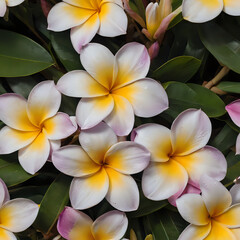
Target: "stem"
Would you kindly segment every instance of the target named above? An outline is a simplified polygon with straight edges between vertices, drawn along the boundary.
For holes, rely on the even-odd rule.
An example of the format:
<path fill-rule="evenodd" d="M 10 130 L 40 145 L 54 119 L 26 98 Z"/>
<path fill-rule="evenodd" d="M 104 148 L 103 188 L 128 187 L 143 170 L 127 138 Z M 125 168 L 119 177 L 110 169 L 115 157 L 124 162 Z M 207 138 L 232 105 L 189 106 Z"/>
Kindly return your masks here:
<path fill-rule="evenodd" d="M 210 89 L 215 85 L 218 84 L 225 75 L 227 75 L 230 70 L 227 66 L 224 66 L 216 76 L 204 86 L 207 88 Z"/>

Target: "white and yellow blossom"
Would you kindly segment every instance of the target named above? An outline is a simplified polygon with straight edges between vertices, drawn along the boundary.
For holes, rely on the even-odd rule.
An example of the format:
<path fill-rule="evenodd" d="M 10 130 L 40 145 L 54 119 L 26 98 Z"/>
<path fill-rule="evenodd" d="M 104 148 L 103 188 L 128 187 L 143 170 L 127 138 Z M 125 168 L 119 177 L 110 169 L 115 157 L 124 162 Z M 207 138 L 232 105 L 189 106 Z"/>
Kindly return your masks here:
<path fill-rule="evenodd" d="M 0 17 L 3 17 L 5 14 L 7 10 L 7 7 L 13 7 L 18 5 L 20 4 L 25 0 L 0 0 Z"/>

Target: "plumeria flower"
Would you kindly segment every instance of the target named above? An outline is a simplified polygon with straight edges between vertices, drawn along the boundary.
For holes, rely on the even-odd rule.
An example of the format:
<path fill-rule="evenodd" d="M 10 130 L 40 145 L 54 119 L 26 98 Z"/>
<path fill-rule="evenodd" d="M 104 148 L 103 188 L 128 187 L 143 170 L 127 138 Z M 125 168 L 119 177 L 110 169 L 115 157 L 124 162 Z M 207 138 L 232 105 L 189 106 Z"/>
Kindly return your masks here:
<path fill-rule="evenodd" d="M 128 220 L 125 213 L 115 210 L 108 212 L 104 214 L 99 217 L 94 221 L 87 215 L 84 213 L 76 210 L 70 207 L 65 207 L 65 208 L 60 215 L 58 220 L 57 227 L 58 231 L 61 235 L 63 237 L 68 240 L 80 240 L 78 239 L 87 240 L 120 240 L 124 235 L 127 229 L 128 224 Z"/>
<path fill-rule="evenodd" d="M 133 178 L 129 175 L 140 172 L 148 165 L 150 158 L 150 153 L 142 145 L 128 141 L 117 142 L 117 137 L 111 128 L 103 122 L 93 128 L 88 130 L 82 130 L 79 136 L 81 147 L 77 145 L 65 146 L 54 152 L 52 158 L 53 163 L 57 169 L 66 174 L 74 177 L 70 187 L 70 198 L 73 208 L 82 210 L 89 208 L 97 204 L 106 197 L 107 201 L 115 208 L 122 211 L 132 211 L 137 209 L 139 205 L 139 193 L 137 185 Z"/>
<path fill-rule="evenodd" d="M 3 17 L 5 14 L 7 10 L 7 7 L 13 7 L 18 5 L 20 4 L 25 0 L 0 0 L 0 17 Z"/>
<path fill-rule="evenodd" d="M 38 213 L 39 208 L 38 205 L 31 200 L 22 198 L 18 198 L 11 200 L 9 194 L 8 190 L 4 182 L 0 178 L 0 214 L 1 218 L 0 225 L 0 239 L 5 240 L 18 240 L 13 233 L 21 232 L 25 230 L 32 225 L 36 218 Z"/>
<path fill-rule="evenodd" d="M 57 84 L 59 91 L 66 95 L 74 97 L 82 97 L 77 107 L 76 114 L 77 121 L 82 130 L 87 129 L 95 126 L 103 120 L 113 129 L 118 136 L 128 135 L 132 129 L 134 124 L 134 114 L 141 117 L 150 117 L 158 114 L 168 108 L 168 100 L 166 92 L 160 84 L 156 81 L 146 77 L 149 70 L 150 60 L 147 50 L 144 45 L 135 42 L 126 44 L 117 52 L 115 56 L 105 47 L 99 44 L 91 43 L 83 49 L 80 56 L 81 62 L 86 71 L 80 70 L 71 71 L 60 78 Z"/>
<path fill-rule="evenodd" d="M 79 53 L 82 47 L 83 46 L 89 43 L 96 34 L 97 33 L 102 36 L 113 37 L 121 35 L 126 33 L 127 25 L 127 17 L 122 7 L 122 0 L 80 0 L 82 1 L 74 0 L 65 0 L 62 2 L 58 3 L 53 7 L 49 13 L 47 20 L 48 20 L 48 29 L 55 31 L 63 31 L 71 28 L 71 39 L 74 49 Z"/>
<path fill-rule="evenodd" d="M 36 173 L 45 163 L 49 157 L 50 151 L 60 147 L 60 139 L 66 138 L 76 131 L 76 127 L 72 122 L 67 114 L 61 112 L 57 113 L 61 102 L 61 93 L 57 90 L 53 81 L 43 81 L 35 86 L 29 94 L 28 100 L 17 94 L 11 93 L 7 93 L 0 96 L 0 120 L 8 126 L 3 127 L 0 132 L 0 154 L 8 154 L 19 150 L 18 155 L 19 161 L 24 170 L 32 174 Z"/>
<path fill-rule="evenodd" d="M 185 19 L 191 22 L 198 23 L 206 22 L 215 18 L 216 17 L 223 11 L 228 14 L 234 16 L 239 16 L 240 14 L 240 1 L 238 0 L 211 0 L 207 1 L 203 0 L 183 0 L 182 7 L 182 12 L 184 19 Z"/>
<path fill-rule="evenodd" d="M 186 194 L 184 195 L 176 201 L 178 210 L 182 217 L 191 224 L 183 231 L 178 240 L 214 240 L 218 239 L 227 240 L 236 240 L 240 238 L 238 234 L 240 229 L 240 203 L 234 204 L 232 206 L 232 197 L 230 193 L 221 183 L 214 179 L 204 174 L 200 180 L 200 188 L 202 193 L 201 195 L 195 194 Z"/>
<path fill-rule="evenodd" d="M 199 180 L 202 174 L 206 174 L 218 180 L 222 180 L 226 176 L 227 165 L 226 160 L 222 153 L 214 147 L 206 146 L 211 134 L 211 123 L 208 117 L 203 111 L 195 109 L 188 109 L 180 114 L 175 120 L 171 126 L 171 130 L 161 125 L 155 124 L 146 124 L 139 127 L 132 132 L 132 140 L 145 146 L 151 153 L 151 161 L 148 167 L 144 170 L 142 180 L 142 188 L 146 197 L 153 200 L 160 200 L 179 197 L 187 187 L 185 186 L 192 187 L 186 192 L 198 192 L 199 186 Z"/>
<path fill-rule="evenodd" d="M 226 110 L 234 123 L 239 127 L 240 127 L 240 99 L 238 100 L 237 100 L 231 103 L 226 106 Z M 237 138 L 236 145 L 236 154 L 240 154 L 240 133 Z"/>

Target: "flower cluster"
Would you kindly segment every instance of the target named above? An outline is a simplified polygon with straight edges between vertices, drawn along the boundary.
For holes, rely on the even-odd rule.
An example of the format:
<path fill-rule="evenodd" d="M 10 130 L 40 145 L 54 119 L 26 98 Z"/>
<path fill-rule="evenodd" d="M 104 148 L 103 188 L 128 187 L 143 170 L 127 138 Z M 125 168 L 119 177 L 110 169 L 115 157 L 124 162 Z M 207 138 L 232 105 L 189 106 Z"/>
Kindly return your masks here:
<path fill-rule="evenodd" d="M 236 185 L 229 192 L 220 182 L 225 178 L 227 171 L 227 162 L 222 152 L 214 147 L 207 145 L 211 136 L 212 128 L 210 119 L 202 109 L 196 108 L 186 109 L 175 118 L 170 129 L 163 124 L 152 123 L 142 124 L 135 124 L 135 117 L 146 118 L 155 117 L 169 108 L 169 101 L 166 91 L 158 81 L 148 76 L 152 58 L 157 55 L 160 46 L 171 21 L 182 11 L 183 18 L 192 22 L 203 22 L 211 20 L 223 11 L 230 15 L 240 15 L 240 0 L 214 0 L 210 1 L 196 0 L 183 0 L 182 6 L 173 11 L 171 0 L 162 0 L 158 3 L 149 3 L 146 7 L 145 20 L 132 10 L 128 1 L 114 0 L 65 0 L 54 5 L 47 16 L 48 30 L 59 31 L 71 29 L 70 38 L 73 46 L 79 56 L 83 69 L 70 71 L 62 75 L 55 84 L 54 80 L 41 81 L 31 91 L 27 100 L 17 93 L 5 93 L 0 96 L 0 119 L 5 125 L 0 131 L 0 154 L 8 154 L 18 151 L 18 161 L 26 172 L 33 175 L 40 171 L 47 161 L 51 162 L 55 170 L 72 177 L 69 192 L 70 202 L 59 215 L 57 229 L 60 235 L 68 240 L 119 240 L 123 238 L 128 228 L 128 218 L 124 212 L 136 211 L 140 204 L 140 190 L 147 199 L 155 201 L 167 200 L 176 207 L 181 216 L 190 224 L 180 236 L 178 240 L 207 239 L 224 239 L 235 240 L 239 238 L 240 226 L 240 188 Z M 16 239 L 12 232 L 19 232 L 28 228 L 37 217 L 39 206 L 30 200 L 22 198 L 11 200 L 5 184 L 0 179 L 0 239 Z M 113 37 L 125 34 L 128 26 L 128 18 L 124 10 L 142 27 L 142 33 L 150 40 L 149 48 L 139 42 L 131 42 L 124 45 L 114 54 L 106 47 L 98 43 L 90 43 L 96 34 L 105 37 Z M 104 199 L 115 209 L 92 218 L 85 213 L 77 210 L 87 210 L 101 203 Z M 80 99 L 75 110 L 75 116 L 71 116 L 61 111 L 62 95 Z M 235 125 L 240 126 L 240 99 L 225 107 Z M 23 1 L 0 0 L 0 16 L 4 16 L 7 6 L 15 6 Z M 240 155 L 240 134 L 236 144 L 236 153 Z"/>

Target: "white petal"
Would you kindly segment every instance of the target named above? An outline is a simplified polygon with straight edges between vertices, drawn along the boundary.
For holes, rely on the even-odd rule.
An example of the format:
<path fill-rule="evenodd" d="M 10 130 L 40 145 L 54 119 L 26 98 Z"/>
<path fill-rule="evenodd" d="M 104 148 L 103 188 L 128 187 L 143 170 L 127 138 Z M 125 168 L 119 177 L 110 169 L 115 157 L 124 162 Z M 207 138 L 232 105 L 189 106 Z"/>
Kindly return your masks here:
<path fill-rule="evenodd" d="M 0 228 L 0 238 L 4 240 L 18 240 L 14 234 L 13 233 L 2 228 Z"/>
<path fill-rule="evenodd" d="M 125 214 L 125 213 L 114 210 L 106 213 L 97 218 L 94 222 L 92 227 L 92 231 L 95 238 L 96 239 L 121 239 L 124 235 L 127 229 L 128 224 L 128 220 Z"/>
<path fill-rule="evenodd" d="M 39 208 L 37 204 L 30 200 L 29 199 L 17 198 L 18 199 L 11 200 L 4 204 L 0 209 L 1 219 L 0 227 L 2 227 L 12 232 L 20 232 L 26 230 L 35 220 L 37 216 Z"/>
<path fill-rule="evenodd" d="M 3 17 L 5 14 L 7 9 L 6 2 L 5 0 L 0 0 L 0 17 Z"/>
<path fill-rule="evenodd" d="M 8 126 L 17 130 L 28 131 L 34 131 L 38 129 L 30 122 L 30 121 L 27 114 L 27 101 L 21 96 L 17 94 L 8 93 L 0 96 L 0 119 Z"/>
<path fill-rule="evenodd" d="M 28 145 L 37 137 L 38 133 L 39 132 L 27 132 L 15 130 L 6 126 L 0 130 L 0 154 L 8 154 L 16 151 Z"/>
<path fill-rule="evenodd" d="M 50 144 L 45 134 L 44 133 L 40 133 L 34 141 L 26 147 L 19 150 L 19 161 L 21 165 L 24 169 L 27 172 L 31 174 L 35 174 L 45 163 L 47 160 L 50 153 Z"/>
<path fill-rule="evenodd" d="M 84 46 L 90 42 L 96 34 L 99 28 L 100 24 L 99 18 L 97 13 L 95 13 L 85 22 L 79 26 L 75 27 L 71 29 L 71 33 L 70 35 L 72 44 L 75 50 L 76 50 L 79 54 L 81 50 L 83 46 Z"/>
<path fill-rule="evenodd" d="M 85 71 L 81 70 L 75 70 L 69 72 L 64 75 L 58 80 L 57 87 L 58 90 L 65 95 L 73 97 L 96 97 L 106 95 L 108 94 L 108 91 Z"/>
<path fill-rule="evenodd" d="M 234 16 L 239 16 L 240 14 L 240 1 L 238 0 L 223 0 L 224 4 L 224 6 L 223 11 L 228 14 Z"/>
<path fill-rule="evenodd" d="M 149 163 L 150 159 L 150 154 L 147 149 L 143 146 L 139 144 L 133 142 L 127 141 L 123 142 L 120 142 L 116 144 L 113 145 L 107 152 L 105 156 L 105 163 L 110 167 L 122 173 L 127 174 L 134 174 L 140 172 L 146 168 Z"/>
<path fill-rule="evenodd" d="M 209 214 L 206 207 L 204 202 L 201 196 L 197 194 L 184 194 L 183 196 L 176 200 L 176 204 L 179 212 L 184 219 L 188 222 L 195 225 L 207 225 L 210 221 Z"/>
<path fill-rule="evenodd" d="M 10 196 L 6 185 L 2 179 L 0 179 L 0 207 L 6 202 L 10 200 Z"/>
<path fill-rule="evenodd" d="M 232 200 L 231 194 L 229 192 L 220 182 L 206 175 L 203 175 L 200 180 L 200 188 L 202 192 L 202 197 L 204 201 L 209 213 L 211 216 L 215 216 L 220 214 L 230 207 Z"/>
<path fill-rule="evenodd" d="M 104 87 L 109 90 L 112 87 L 113 83 L 113 78 L 114 60 L 114 56 L 109 49 L 102 45 L 97 43 L 91 43 L 82 49 L 80 57 L 81 62 L 83 66 L 90 75 Z"/>
<path fill-rule="evenodd" d="M 170 197 L 176 193 L 184 190 L 187 184 L 188 180 L 188 176 L 186 170 L 178 163 L 170 159 L 168 162 L 159 163 L 155 162 L 150 162 L 149 166 L 144 170 L 142 180 L 142 187 L 144 195 L 148 198 L 152 200 L 162 200 L 166 199 Z"/>
<path fill-rule="evenodd" d="M 57 31 L 63 31 L 79 25 L 83 23 L 92 15 L 97 11 L 93 10 L 76 7 L 75 6 L 62 2 L 60 2 L 55 5 L 50 11 L 47 18 L 48 24 L 48 30 Z"/>
<path fill-rule="evenodd" d="M 123 174 L 110 168 L 106 168 L 109 178 L 109 188 L 108 192 L 106 196 L 107 201 L 115 208 L 124 212 L 133 211 L 137 209 L 139 205 L 139 193 L 137 185 L 135 181 L 131 176 Z"/>
<path fill-rule="evenodd" d="M 64 113 L 58 112 L 56 115 L 44 121 L 42 126 L 44 130 L 46 133 L 48 139 L 53 140 L 63 139 L 66 138 L 75 132 L 77 129 L 73 124 L 68 115 Z"/>
<path fill-rule="evenodd" d="M 240 134 L 238 134 L 236 141 L 236 154 L 240 154 Z"/>
<path fill-rule="evenodd" d="M 230 189 L 230 193 L 232 197 L 232 204 L 240 203 L 240 184 L 236 183 L 238 184 L 236 184 Z"/>
<path fill-rule="evenodd" d="M 114 3 L 108 2 L 102 4 L 101 7 L 99 14 L 100 22 L 100 27 L 98 31 L 98 35 L 109 37 L 113 37 L 125 34 L 127 29 L 128 21 L 127 17 L 123 9 L 123 8 L 116 4 Z"/>
<path fill-rule="evenodd" d="M 191 22 L 198 23 L 206 22 L 210 20 L 211 20 L 219 15 L 223 9 L 223 0 L 213 0 L 209 1 L 195 0 L 183 0 L 182 7 L 182 12 L 184 19 L 185 19 Z"/>
<path fill-rule="evenodd" d="M 227 168 L 227 164 L 226 160 L 224 156 L 219 150 L 215 148 L 210 146 L 207 146 L 191 154 L 184 156 L 177 157 L 173 157 L 174 159 L 175 160 L 179 162 L 187 171 L 189 176 L 189 183 L 196 187 L 199 187 L 199 181 L 202 175 L 205 174 L 219 181 L 220 181 L 226 176 Z"/>
<path fill-rule="evenodd" d="M 65 146 L 56 151 L 54 151 L 52 157 L 52 161 L 54 165 L 57 169 L 65 174 L 76 177 L 80 177 L 92 174 L 97 172 L 100 168 L 100 166 L 98 165 L 91 159 L 89 157 L 86 153 L 80 146 L 76 145 L 68 145 L 70 146 Z"/>
<path fill-rule="evenodd" d="M 143 145 L 144 146 L 150 151 L 151 155 L 151 161 L 158 162 L 165 162 L 169 160 L 169 155 L 170 155 L 172 151 L 171 140 L 171 133 L 169 129 L 161 125 L 150 123 L 152 124 L 145 124 L 133 130 L 132 134 L 133 138 L 132 141 L 136 142 Z"/>
<path fill-rule="evenodd" d="M 103 199 L 106 195 L 109 188 L 109 179 L 107 174 L 105 170 L 102 168 L 101 170 L 94 174 L 93 175 L 79 178 L 74 178 L 71 184 L 70 189 L 69 196 L 70 194 L 70 200 L 73 207 L 73 208 L 83 210 L 81 209 L 86 209 L 96 205 L 103 200 Z"/>
<path fill-rule="evenodd" d="M 25 1 L 23 0 L 8 0 L 6 1 L 7 5 L 7 6 L 11 7 L 16 6 L 22 3 L 23 2 Z"/>
<path fill-rule="evenodd" d="M 101 122 L 101 123 L 94 127 L 90 129 L 86 130 L 82 130 L 79 136 L 79 141 L 81 145 L 83 148 L 91 158 L 93 160 L 98 164 L 102 164 L 106 153 L 110 147 L 116 143 L 117 143 L 117 137 L 116 135 L 110 127 L 105 123 Z"/>
<path fill-rule="evenodd" d="M 115 57 L 116 59 L 116 63 L 118 67 L 118 74 L 116 78 L 117 79 L 114 85 L 117 89 L 118 88 L 125 85 L 145 77 L 147 74 L 149 70 L 150 64 L 150 57 L 146 48 L 144 45 L 134 42 L 125 45 L 118 51 Z"/>
<path fill-rule="evenodd" d="M 148 78 L 144 78 L 144 79 L 139 80 L 131 84 L 116 90 L 112 92 L 116 94 L 120 95 L 126 98 L 132 105 L 136 116 L 145 117 L 151 117 L 157 115 L 162 112 L 168 108 L 168 98 L 166 93 L 162 86 L 156 81 L 152 79 Z"/>
<path fill-rule="evenodd" d="M 121 96 L 113 94 L 114 102 L 114 107 L 111 113 L 104 120 L 115 132 L 118 136 L 124 136 L 128 135 L 131 131 L 133 127 L 134 123 L 134 114 L 133 109 L 131 105 L 128 100 Z"/>
<path fill-rule="evenodd" d="M 76 6 L 81 8 L 90 9 L 95 9 L 96 7 L 96 5 L 97 1 L 95 0 L 62 0 L 65 2 L 71 5 Z"/>
<path fill-rule="evenodd" d="M 107 96 L 98 97 L 94 98 L 82 98 L 79 103 L 76 110 L 76 116 L 78 125 L 84 130 L 84 129 L 88 129 L 93 127 L 100 123 L 103 119 L 104 119 L 113 111 L 114 103 L 113 99 L 111 95 L 107 95 Z"/>
<path fill-rule="evenodd" d="M 53 116 L 56 114 L 60 106 L 61 100 L 61 93 L 57 90 L 55 85 L 53 81 L 43 81 L 35 86 L 30 93 L 28 99 L 27 111 L 29 118 L 34 125 L 39 126 L 44 120 Z"/>
<path fill-rule="evenodd" d="M 173 154 L 180 156 L 186 155 L 194 152 L 195 151 L 200 149 L 206 145 L 210 137 L 211 133 L 211 124 L 210 120 L 206 114 L 201 110 L 193 109 L 189 109 L 178 115 L 178 116 L 174 121 L 171 128 L 173 150 Z"/>

